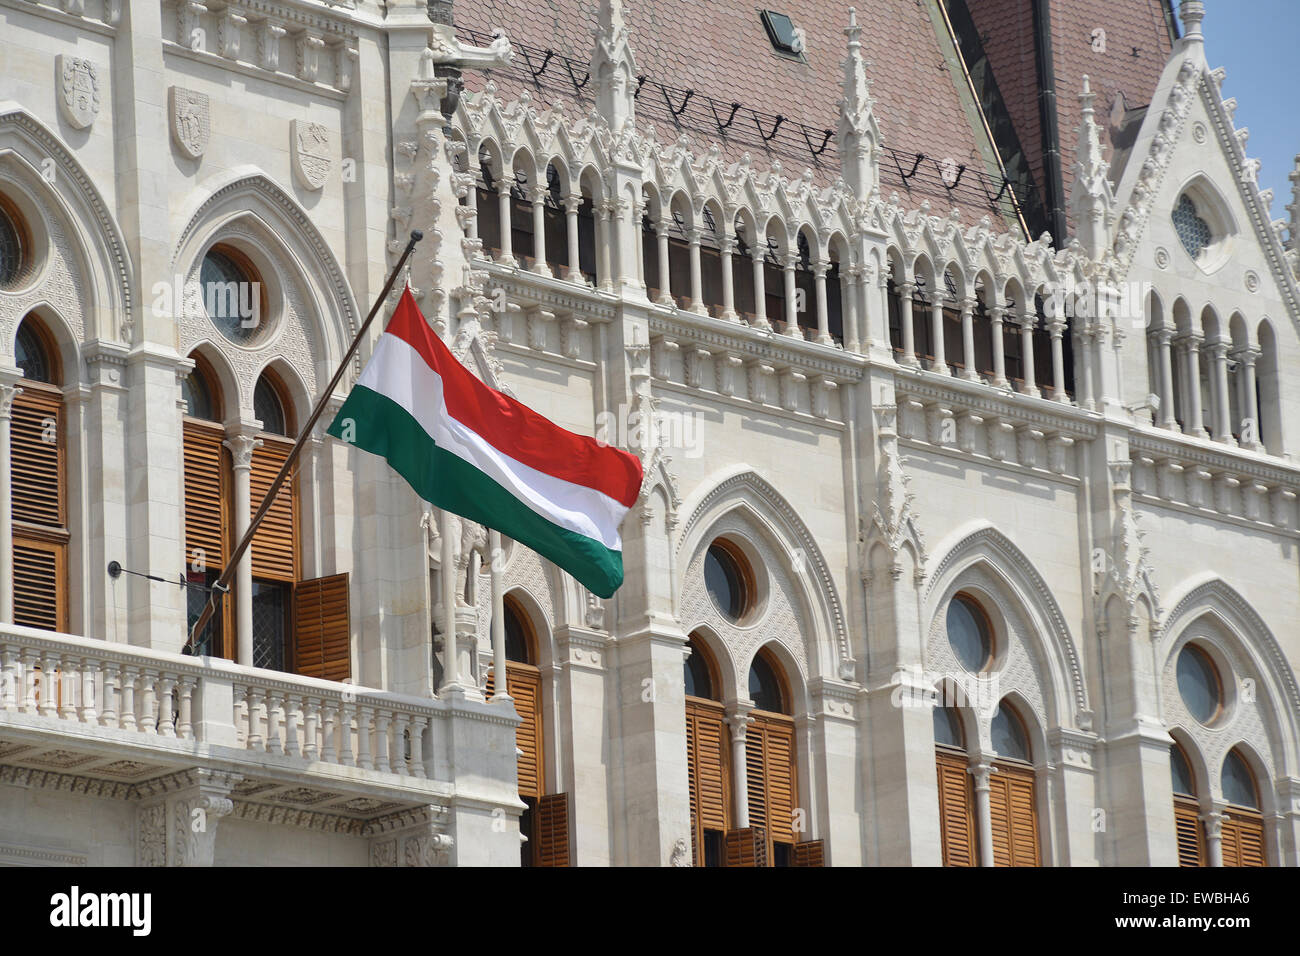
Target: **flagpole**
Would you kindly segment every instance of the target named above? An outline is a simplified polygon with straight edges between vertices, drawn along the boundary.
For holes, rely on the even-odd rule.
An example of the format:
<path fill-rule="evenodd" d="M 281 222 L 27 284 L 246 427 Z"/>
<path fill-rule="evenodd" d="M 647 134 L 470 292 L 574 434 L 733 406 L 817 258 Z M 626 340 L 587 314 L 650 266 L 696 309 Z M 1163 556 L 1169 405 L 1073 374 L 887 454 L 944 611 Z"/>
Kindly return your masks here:
<path fill-rule="evenodd" d="M 295 463 L 306 441 L 323 412 L 373 321 L 392 289 L 398 276 L 423 235 L 420 230 L 412 230 L 407 244 L 365 320 L 360 327 L 328 384 L 321 392 L 311 414 L 303 426 L 297 439 L 266 493 L 262 502 L 217 580 L 212 587 L 208 600 L 181 653 L 190 653 L 197 637 L 212 617 L 217 596 L 229 590 L 230 580 L 260 524 L 270 509 L 279 490 Z"/>

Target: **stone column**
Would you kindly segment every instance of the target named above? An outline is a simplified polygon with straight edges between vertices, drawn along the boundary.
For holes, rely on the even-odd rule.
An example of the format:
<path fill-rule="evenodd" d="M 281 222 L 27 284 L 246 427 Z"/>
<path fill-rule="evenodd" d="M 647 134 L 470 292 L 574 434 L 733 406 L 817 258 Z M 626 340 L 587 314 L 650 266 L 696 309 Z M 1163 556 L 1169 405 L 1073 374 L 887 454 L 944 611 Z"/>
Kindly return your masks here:
<path fill-rule="evenodd" d="M 916 288 L 915 282 L 907 280 L 900 285 L 900 320 L 902 328 L 903 350 L 901 364 L 914 367 L 919 364 L 915 354 L 915 336 L 913 324 L 913 307 L 912 296 Z"/>
<path fill-rule="evenodd" d="M 1176 411 L 1173 384 L 1173 376 L 1171 356 L 1171 342 L 1173 338 L 1173 330 L 1163 326 L 1154 333 L 1157 345 L 1159 376 L 1159 394 L 1161 402 L 1161 415 L 1160 428 L 1172 431 L 1177 430 Z"/>
<path fill-rule="evenodd" d="M 702 289 L 701 256 L 700 245 L 703 232 L 698 227 L 693 227 L 688 231 L 691 296 L 690 312 L 701 315 L 707 315 L 707 309 L 703 301 Z"/>
<path fill-rule="evenodd" d="M 605 200 L 600 203 L 598 211 L 600 223 L 600 232 L 597 238 L 598 288 L 603 291 L 612 291 L 613 285 L 611 249 L 615 247 L 617 240 L 616 214 L 617 210 L 616 204 L 609 200 Z"/>
<path fill-rule="evenodd" d="M 1263 450 L 1260 427 L 1256 375 L 1256 364 L 1261 352 L 1258 348 L 1244 348 L 1236 354 L 1242 373 L 1241 379 L 1244 399 L 1240 407 L 1244 410 L 1246 418 L 1253 424 L 1253 430 L 1249 441 L 1242 440 L 1243 446 L 1258 451 Z M 1246 439 L 1247 429 L 1243 426 L 1242 431 L 1243 439 Z"/>
<path fill-rule="evenodd" d="M 754 719 L 749 713 L 754 705 L 750 701 L 738 699 L 728 703 L 726 721 L 729 728 L 732 748 L 732 787 L 735 797 L 733 810 L 735 815 L 734 829 L 743 829 L 749 827 L 749 807 L 747 787 L 747 764 L 746 735 L 747 729 Z"/>
<path fill-rule="evenodd" d="M 549 193 L 545 185 L 538 184 L 531 190 L 530 197 L 532 203 L 535 263 L 531 271 L 537 274 L 545 276 L 551 276 L 552 272 L 546 260 L 545 213 L 545 201 Z"/>
<path fill-rule="evenodd" d="M 934 360 L 933 371 L 943 375 L 951 375 L 946 360 L 943 323 L 943 312 L 944 296 L 936 288 L 931 297 L 931 329 L 934 352 Z"/>
<path fill-rule="evenodd" d="M 14 592 L 13 569 L 12 475 L 11 434 L 13 402 L 23 390 L 12 382 L 21 381 L 21 375 L 6 373 L 0 380 L 0 624 L 12 624 L 14 620 Z"/>
<path fill-rule="evenodd" d="M 973 329 L 973 312 L 977 301 L 970 296 L 962 299 L 960 304 L 963 348 L 963 363 L 965 367 L 961 377 L 969 381 L 979 381 L 979 373 L 976 367 L 975 348 Z"/>
<path fill-rule="evenodd" d="M 514 268 L 517 264 L 513 257 L 512 240 L 511 193 L 512 182 L 503 172 L 503 177 L 497 185 L 498 197 L 498 207 L 500 240 L 501 244 L 498 263 Z"/>
<path fill-rule="evenodd" d="M 764 251 L 766 247 L 766 240 L 761 236 L 756 236 L 755 243 L 751 250 L 753 269 L 753 279 L 755 302 L 755 317 L 753 327 L 761 329 L 770 329 L 771 325 L 766 314 L 764 260 Z"/>
<path fill-rule="evenodd" d="M 671 219 L 661 218 L 655 224 L 657 242 L 660 295 L 655 300 L 657 304 L 675 307 L 676 303 L 671 294 L 671 280 L 669 254 L 669 233 L 672 223 Z"/>
<path fill-rule="evenodd" d="M 720 245 L 723 297 L 723 309 L 720 318 L 730 321 L 739 321 L 735 308 L 734 295 L 733 256 L 735 248 L 735 237 L 729 234 L 722 238 Z"/>
<path fill-rule="evenodd" d="M 1024 312 L 1017 318 L 1021 329 L 1022 347 L 1022 362 L 1024 373 L 1024 381 L 1022 393 L 1034 397 L 1040 397 L 1040 392 L 1036 384 L 1034 362 L 1033 339 L 1033 331 L 1037 318 L 1033 313 Z"/>
<path fill-rule="evenodd" d="M 1204 427 L 1200 385 L 1200 374 L 1199 351 L 1203 338 L 1195 334 L 1187 334 L 1183 339 L 1186 354 L 1187 372 L 1187 412 L 1184 424 L 1184 434 L 1200 437 L 1207 437 Z"/>
<path fill-rule="evenodd" d="M 1005 357 L 1003 327 L 1004 308 L 1000 306 L 994 306 L 989 309 L 992 358 L 993 356 L 993 386 L 1005 389 L 1010 387 L 1005 372 Z"/>
<path fill-rule="evenodd" d="M 1214 800 L 1210 809 L 1201 813 L 1199 817 L 1203 825 L 1206 840 L 1208 865 L 1212 867 L 1223 867 L 1222 838 L 1222 830 L 1226 807 L 1226 802 Z"/>
<path fill-rule="evenodd" d="M 564 198 L 566 217 L 568 256 L 568 265 L 565 278 L 571 281 L 582 283 L 583 277 L 580 268 L 580 256 L 578 218 L 578 213 L 583 200 L 581 195 L 570 194 Z"/>
<path fill-rule="evenodd" d="M 788 336 L 802 338 L 803 334 L 798 323 L 798 314 L 795 270 L 796 266 L 796 258 L 794 254 L 788 252 L 782 259 L 785 306 L 785 326 L 784 333 Z"/>
<path fill-rule="evenodd" d="M 1213 410 L 1214 440 L 1226 444 L 1237 444 L 1232 436 L 1231 421 L 1231 407 L 1227 368 L 1227 353 L 1229 342 L 1220 337 L 1210 345 L 1213 362 L 1214 387 L 1212 391 Z"/>
<path fill-rule="evenodd" d="M 857 353 L 861 348 L 860 320 L 858 308 L 860 295 L 859 286 L 861 271 L 860 267 L 851 266 L 846 270 L 841 270 L 841 298 L 844 320 L 845 347 L 847 351 Z"/>
<path fill-rule="evenodd" d="M 829 332 L 829 323 L 826 280 L 829 263 L 820 260 L 814 264 L 817 327 L 818 331 L 817 341 L 822 344 L 833 345 L 833 340 Z"/>
<path fill-rule="evenodd" d="M 255 449 L 261 446 L 261 440 L 253 437 L 258 429 L 256 425 L 241 422 L 232 427 L 224 444 L 232 453 L 234 480 L 234 530 L 232 548 L 246 533 L 251 520 L 250 489 L 251 464 Z M 254 647 L 252 609 L 252 546 L 245 551 L 237 567 L 234 582 L 236 617 L 236 662 L 245 666 L 253 666 Z"/>
<path fill-rule="evenodd" d="M 979 867 L 995 867 L 995 862 L 993 849 L 991 809 L 990 775 L 992 771 L 991 763 L 986 756 L 971 756 L 968 771 L 972 775 L 973 782 Z"/>
<path fill-rule="evenodd" d="M 1048 323 L 1048 328 L 1051 338 L 1051 347 L 1053 383 L 1052 400 L 1059 402 L 1068 402 L 1069 398 L 1065 385 L 1065 374 L 1062 337 L 1067 324 L 1063 319 L 1055 318 Z"/>
<path fill-rule="evenodd" d="M 1094 398 L 1093 343 L 1093 336 L 1087 327 L 1081 327 L 1077 334 L 1078 351 L 1082 358 L 1082 368 L 1079 407 L 1088 410 L 1094 410 L 1096 406 Z"/>

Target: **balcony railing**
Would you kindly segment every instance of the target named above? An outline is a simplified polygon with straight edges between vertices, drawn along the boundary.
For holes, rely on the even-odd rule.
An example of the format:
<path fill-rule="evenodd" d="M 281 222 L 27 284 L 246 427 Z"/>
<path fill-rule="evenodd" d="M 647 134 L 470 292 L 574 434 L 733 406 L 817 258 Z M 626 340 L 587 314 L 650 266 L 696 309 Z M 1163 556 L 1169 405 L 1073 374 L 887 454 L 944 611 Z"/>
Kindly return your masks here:
<path fill-rule="evenodd" d="M 149 745 L 183 754 L 206 745 L 228 760 L 246 750 L 263 765 L 281 763 L 288 769 L 323 764 L 424 779 L 433 778 L 431 735 L 435 720 L 445 715 L 446 702 L 394 694 L 348 684 L 244 667 L 221 659 L 191 657 L 7 625 L 0 632 L 0 723 L 68 733 Z"/>

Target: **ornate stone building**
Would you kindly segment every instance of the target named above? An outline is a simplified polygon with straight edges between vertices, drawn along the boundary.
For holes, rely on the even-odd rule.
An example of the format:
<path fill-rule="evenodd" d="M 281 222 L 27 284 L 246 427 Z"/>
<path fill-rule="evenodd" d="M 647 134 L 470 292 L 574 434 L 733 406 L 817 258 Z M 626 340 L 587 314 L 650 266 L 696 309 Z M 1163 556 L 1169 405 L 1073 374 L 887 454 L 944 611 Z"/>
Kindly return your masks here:
<path fill-rule="evenodd" d="M 1300 470 L 1293 460 L 1300 438 L 1300 169 L 1286 220 L 1273 221 L 1196 0 L 1166 1 L 812 0 L 760 11 L 737 0 L 332 2 L 309 0 L 2 0 L 0 21 L 0 862 L 113 864 L 544 865 L 1295 865 L 1300 859 Z M 475 373 L 566 427 L 626 447 L 645 462 L 644 493 L 623 527 L 625 585 L 602 601 L 526 549 L 426 506 L 382 462 L 324 433 L 380 330 L 374 325 L 268 512 L 211 626 L 189 643 L 188 631 L 415 228 L 425 234 L 403 275 L 434 328 Z"/>

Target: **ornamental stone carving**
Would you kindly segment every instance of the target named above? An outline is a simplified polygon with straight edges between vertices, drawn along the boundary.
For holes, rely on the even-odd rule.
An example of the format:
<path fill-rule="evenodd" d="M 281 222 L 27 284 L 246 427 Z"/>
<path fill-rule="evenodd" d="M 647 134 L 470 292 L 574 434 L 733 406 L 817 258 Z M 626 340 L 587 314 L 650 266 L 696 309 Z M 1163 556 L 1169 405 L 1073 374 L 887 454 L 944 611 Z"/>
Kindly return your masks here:
<path fill-rule="evenodd" d="M 296 120 L 291 121 L 291 152 L 295 177 L 304 188 L 311 190 L 321 189 L 330 171 L 332 162 L 330 155 L 330 132 L 323 124 Z"/>
<path fill-rule="evenodd" d="M 100 92 L 97 66 L 88 59 L 61 54 L 56 59 L 56 69 L 59 109 L 65 121 L 75 129 L 86 129 L 93 123 L 98 113 L 100 104 Z"/>
<path fill-rule="evenodd" d="M 182 153 L 191 159 L 199 159 L 204 153 L 208 144 L 210 124 L 209 113 L 209 100 L 208 95 L 194 91 L 174 86 L 169 89 L 169 112 L 171 135 L 174 143 Z"/>

